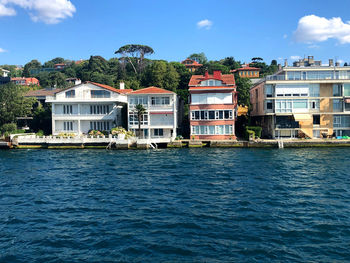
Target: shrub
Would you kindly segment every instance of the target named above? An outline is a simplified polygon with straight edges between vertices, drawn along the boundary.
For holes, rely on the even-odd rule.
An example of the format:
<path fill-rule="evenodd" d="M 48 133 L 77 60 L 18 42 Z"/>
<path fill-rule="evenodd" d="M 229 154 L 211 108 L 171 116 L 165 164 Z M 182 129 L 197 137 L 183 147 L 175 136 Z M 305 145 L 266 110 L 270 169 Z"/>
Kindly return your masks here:
<path fill-rule="evenodd" d="M 135 134 L 131 131 L 127 131 L 125 138 L 126 139 L 133 137 L 135 137 Z"/>
<path fill-rule="evenodd" d="M 246 128 L 246 132 L 245 135 L 247 136 L 245 136 L 248 141 L 251 136 L 254 140 L 255 138 L 255 132 L 252 130 L 250 130 Z"/>
<path fill-rule="evenodd" d="M 2 134 L 6 134 L 4 133 L 8 134 L 12 133 L 17 130 L 17 125 L 14 123 L 7 123 L 9 124 L 5 124 L 0 127 L 0 133 Z"/>
<path fill-rule="evenodd" d="M 36 136 L 44 136 L 44 131 L 43 130 L 39 130 L 36 134 Z"/>
<path fill-rule="evenodd" d="M 256 137 L 261 138 L 262 128 L 258 126 L 248 126 L 247 125 L 246 130 L 249 130 L 254 131 Z"/>
<path fill-rule="evenodd" d="M 116 128 L 112 128 L 111 133 L 113 135 L 123 134 L 127 134 L 127 131 L 122 127 L 114 127 Z"/>

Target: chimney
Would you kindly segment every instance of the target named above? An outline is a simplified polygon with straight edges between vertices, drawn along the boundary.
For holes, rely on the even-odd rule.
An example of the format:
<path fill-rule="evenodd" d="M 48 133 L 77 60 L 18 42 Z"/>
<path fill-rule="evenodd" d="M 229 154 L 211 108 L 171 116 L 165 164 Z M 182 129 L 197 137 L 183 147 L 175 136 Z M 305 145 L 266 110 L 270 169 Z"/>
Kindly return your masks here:
<path fill-rule="evenodd" d="M 120 89 L 123 90 L 125 89 L 125 83 L 124 82 L 120 82 Z"/>
<path fill-rule="evenodd" d="M 284 62 L 284 67 L 288 67 L 288 59 L 285 59 Z"/>
<path fill-rule="evenodd" d="M 333 59 L 329 59 L 329 65 L 330 67 L 334 66 L 334 64 Z"/>
<path fill-rule="evenodd" d="M 205 72 L 205 78 L 209 78 L 209 74 L 207 69 Z"/>
<path fill-rule="evenodd" d="M 221 70 L 214 70 L 213 73 L 213 78 L 216 79 L 221 80 L 222 79 L 221 74 Z"/>

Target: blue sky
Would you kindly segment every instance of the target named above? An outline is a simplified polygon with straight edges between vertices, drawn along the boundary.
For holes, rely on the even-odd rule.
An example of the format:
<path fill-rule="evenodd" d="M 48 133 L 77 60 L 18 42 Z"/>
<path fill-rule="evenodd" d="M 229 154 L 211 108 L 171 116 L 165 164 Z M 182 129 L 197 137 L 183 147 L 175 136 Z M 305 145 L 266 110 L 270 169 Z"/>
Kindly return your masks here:
<path fill-rule="evenodd" d="M 58 57 L 75 60 L 88 58 L 92 55 L 100 55 L 108 59 L 114 56 L 114 51 L 123 45 L 131 43 L 150 45 L 156 52 L 149 58 L 156 59 L 165 59 L 171 61 L 181 61 L 192 53 L 204 52 L 211 61 L 231 56 L 238 60 L 249 62 L 252 57 L 260 56 L 268 63 L 273 59 L 278 59 L 281 64 L 286 57 L 292 62 L 294 58 L 313 55 L 325 63 L 329 58 L 336 58 L 342 62 L 350 62 L 350 12 L 350 1 L 346 0 L 269 1 L 203 0 L 179 0 L 175 1 L 159 0 L 141 1 L 99 0 L 0 0 L 0 64 L 18 64 L 23 65 L 33 59 L 37 59 L 42 62 Z"/>

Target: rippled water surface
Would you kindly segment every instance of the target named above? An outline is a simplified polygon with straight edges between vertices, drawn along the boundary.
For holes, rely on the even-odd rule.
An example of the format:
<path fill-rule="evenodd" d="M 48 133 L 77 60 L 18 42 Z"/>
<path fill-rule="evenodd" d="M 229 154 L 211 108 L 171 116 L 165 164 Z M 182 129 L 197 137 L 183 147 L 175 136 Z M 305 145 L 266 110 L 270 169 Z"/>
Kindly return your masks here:
<path fill-rule="evenodd" d="M 227 262 L 350 262 L 350 180 L 349 163 L 350 149 L 331 149 L 284 149 L 280 150 L 248 149 L 190 149 L 143 151 L 66 150 L 22 150 L 0 151 L 0 262 Z"/>

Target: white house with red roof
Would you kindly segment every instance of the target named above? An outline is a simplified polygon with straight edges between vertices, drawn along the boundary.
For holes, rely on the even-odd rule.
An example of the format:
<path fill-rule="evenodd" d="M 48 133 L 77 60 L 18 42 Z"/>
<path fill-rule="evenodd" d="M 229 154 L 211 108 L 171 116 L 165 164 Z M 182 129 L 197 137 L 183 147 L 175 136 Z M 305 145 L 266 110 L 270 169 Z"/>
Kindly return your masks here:
<path fill-rule="evenodd" d="M 214 71 L 212 75 L 207 72 L 203 75 L 193 75 L 190 80 L 189 84 L 190 100 L 190 115 L 191 138 L 203 140 L 218 140 L 235 139 L 235 120 L 237 104 L 237 97 L 235 81 L 233 74 L 222 74 L 221 71 Z"/>
<path fill-rule="evenodd" d="M 121 126 L 122 123 L 121 108 L 126 105 L 127 101 L 126 93 L 133 91 L 125 89 L 122 83 L 121 88 L 123 89 L 116 89 L 107 85 L 90 82 L 86 82 L 70 88 L 62 90 L 56 93 L 51 97 L 47 97 L 46 102 L 52 104 L 52 134 L 57 135 L 63 133 L 87 134 L 90 130 L 109 131 L 116 126 Z"/>
<path fill-rule="evenodd" d="M 146 112 L 143 116 L 141 123 L 141 137 L 148 139 L 157 140 L 157 142 L 167 142 L 175 138 L 178 125 L 178 105 L 177 96 L 174 92 L 156 87 L 150 87 L 133 91 L 128 94 L 128 129 L 135 132 L 137 135 L 138 127 L 138 118 L 136 109 L 136 105 L 142 104 L 146 110 Z"/>

